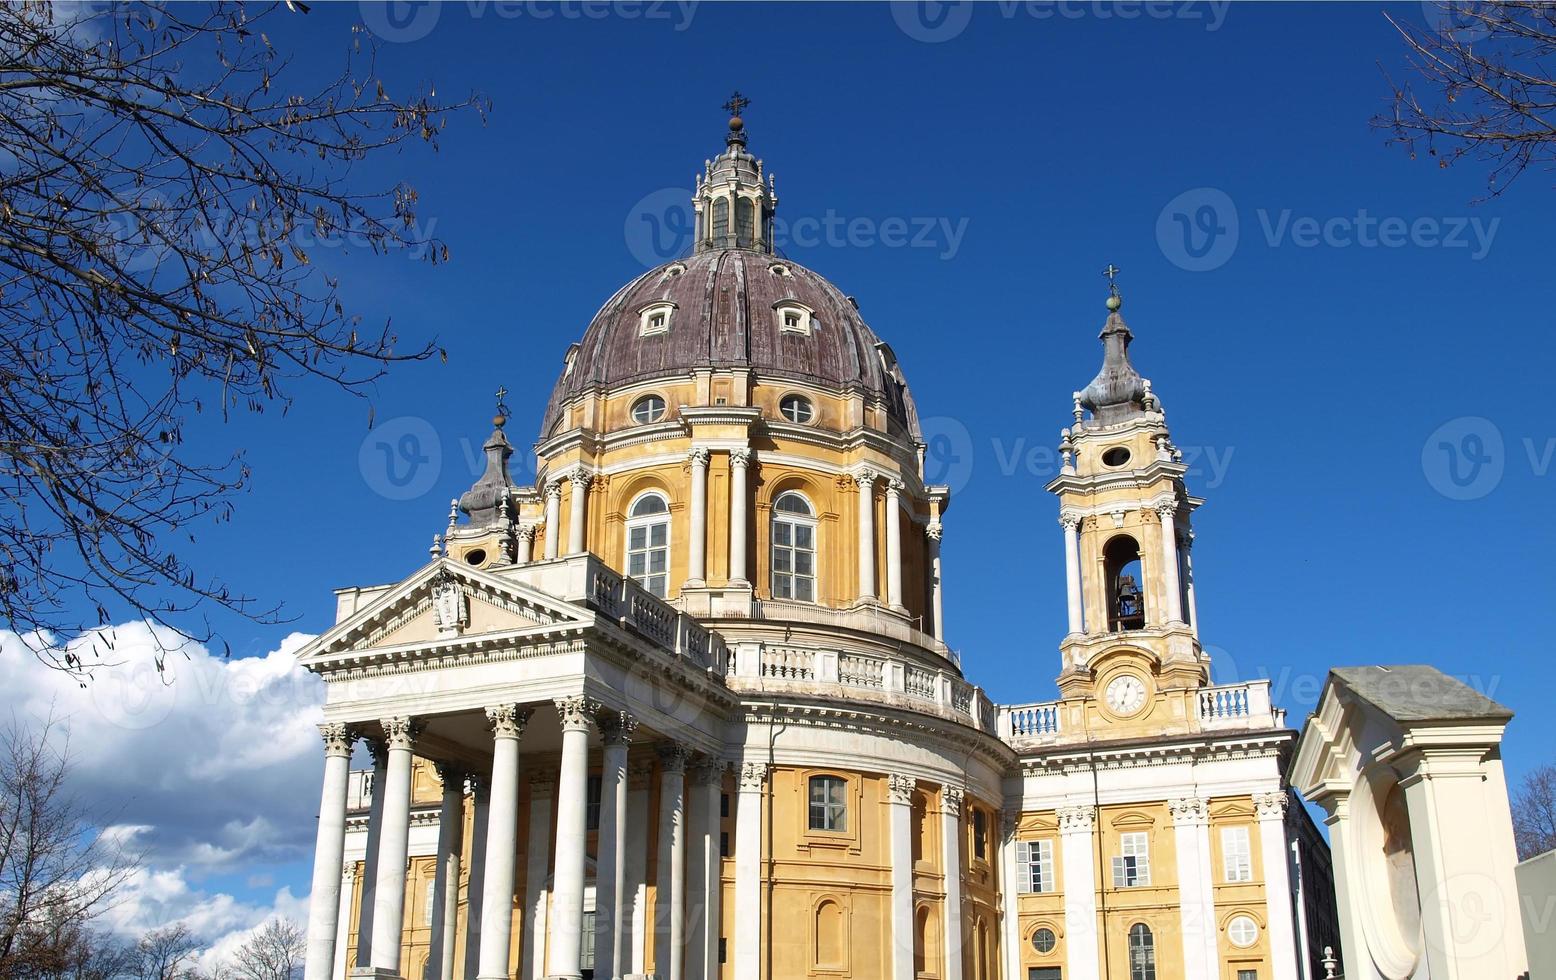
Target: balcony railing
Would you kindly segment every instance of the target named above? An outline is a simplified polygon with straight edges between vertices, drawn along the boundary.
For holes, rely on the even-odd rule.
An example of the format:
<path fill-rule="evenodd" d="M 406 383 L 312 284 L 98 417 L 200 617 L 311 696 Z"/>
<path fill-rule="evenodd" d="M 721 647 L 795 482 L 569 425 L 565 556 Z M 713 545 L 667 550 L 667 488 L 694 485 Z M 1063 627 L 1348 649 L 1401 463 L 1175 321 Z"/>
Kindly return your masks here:
<path fill-rule="evenodd" d="M 1285 712 L 1271 705 L 1268 680 L 1257 680 L 1239 684 L 1208 687 L 1195 692 L 1197 713 L 1188 731 L 1257 730 L 1273 729 L 1284 726 Z M 1086 707 L 1084 702 L 1078 700 L 1042 702 L 1000 706 L 997 710 L 997 732 L 1000 737 L 1018 747 L 1049 743 L 1062 743 L 1082 737 L 1081 726 Z"/>

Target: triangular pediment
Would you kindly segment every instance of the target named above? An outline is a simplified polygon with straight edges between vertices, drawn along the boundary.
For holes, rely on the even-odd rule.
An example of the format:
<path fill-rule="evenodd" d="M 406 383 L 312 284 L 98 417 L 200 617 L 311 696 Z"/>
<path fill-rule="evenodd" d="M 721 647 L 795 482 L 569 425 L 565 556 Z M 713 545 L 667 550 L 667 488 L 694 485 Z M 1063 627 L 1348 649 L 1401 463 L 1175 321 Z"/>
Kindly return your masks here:
<path fill-rule="evenodd" d="M 376 591 L 367 602 L 299 652 L 299 661 L 304 665 L 339 654 L 521 631 L 564 627 L 593 619 L 591 610 L 520 583 L 440 557 L 398 584 Z"/>

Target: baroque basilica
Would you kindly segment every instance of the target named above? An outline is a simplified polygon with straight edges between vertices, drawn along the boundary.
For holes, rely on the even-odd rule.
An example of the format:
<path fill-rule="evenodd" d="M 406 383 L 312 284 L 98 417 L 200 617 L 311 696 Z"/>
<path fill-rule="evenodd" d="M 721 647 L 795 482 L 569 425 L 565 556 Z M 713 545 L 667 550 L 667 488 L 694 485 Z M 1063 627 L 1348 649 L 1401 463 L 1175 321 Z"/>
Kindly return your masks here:
<path fill-rule="evenodd" d="M 338 590 L 336 624 L 299 654 L 326 685 L 323 778 L 305 980 L 541 980 L 545 978 L 1007 980 L 1318 980 L 1323 946 L 1335 943 L 1328 851 L 1283 776 L 1296 738 L 1262 680 L 1214 687 L 1198 632 L 1190 530 L 1196 507 L 1158 395 L 1132 365 L 1120 294 L 1108 295 L 1100 373 L 1078 394 L 1062 434 L 1053 558 L 1066 566 L 1068 620 L 1055 661 L 1057 700 L 993 704 L 946 644 L 940 541 L 951 518 L 949 488 L 924 483 L 924 443 L 902 363 L 837 286 L 772 249 L 776 191 L 737 114 L 694 189 L 697 236 L 692 254 L 644 273 L 614 293 L 567 352 L 540 425 L 534 486 L 514 484 L 505 408 L 484 446 L 487 470 L 460 500 L 428 563 L 398 583 Z M 355 744 L 365 742 L 371 769 L 352 771 Z"/>

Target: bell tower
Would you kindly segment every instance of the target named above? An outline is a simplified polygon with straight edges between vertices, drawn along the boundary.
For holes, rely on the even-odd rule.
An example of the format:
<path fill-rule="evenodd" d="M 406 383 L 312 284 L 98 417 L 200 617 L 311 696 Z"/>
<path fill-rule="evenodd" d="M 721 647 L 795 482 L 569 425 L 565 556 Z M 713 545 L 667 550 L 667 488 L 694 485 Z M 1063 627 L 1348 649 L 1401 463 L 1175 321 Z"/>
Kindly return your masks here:
<path fill-rule="evenodd" d="M 1102 330 L 1103 364 L 1097 376 L 1073 397 L 1073 424 L 1061 432 L 1061 473 L 1046 488 L 1058 496 L 1065 546 L 1069 629 L 1061 645 L 1063 667 L 1058 682 L 1063 698 L 1093 697 L 1120 702 L 1114 713 L 1127 716 L 1129 702 L 1149 696 L 1148 685 L 1159 691 L 1191 689 L 1208 684 L 1208 662 L 1198 640 L 1188 548 L 1191 515 L 1202 501 L 1187 494 L 1182 454 L 1172 443 L 1161 402 L 1128 359 L 1133 336 L 1121 313 L 1122 298 L 1114 281 L 1118 270 L 1110 265 L 1104 274 L 1109 278 L 1108 314 Z"/>

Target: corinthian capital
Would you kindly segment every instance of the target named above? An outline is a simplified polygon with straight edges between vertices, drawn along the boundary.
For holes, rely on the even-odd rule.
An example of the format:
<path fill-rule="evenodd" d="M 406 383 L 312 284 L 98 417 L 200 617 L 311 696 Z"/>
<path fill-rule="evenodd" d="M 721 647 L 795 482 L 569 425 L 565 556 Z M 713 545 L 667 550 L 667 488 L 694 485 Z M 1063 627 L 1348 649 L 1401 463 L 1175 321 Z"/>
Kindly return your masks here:
<path fill-rule="evenodd" d="M 942 808 L 949 814 L 953 816 L 960 816 L 964 804 L 965 793 L 963 789 L 953 786 L 945 786 L 942 792 Z"/>
<path fill-rule="evenodd" d="M 380 720 L 387 746 L 391 750 L 411 750 L 421 726 L 408 716 L 396 716 Z"/>
<path fill-rule="evenodd" d="M 751 762 L 743 762 L 740 768 L 738 778 L 739 789 L 743 792 L 757 792 L 761 791 L 766 781 L 769 767 L 765 763 Z"/>
<path fill-rule="evenodd" d="M 546 496 L 551 499 L 560 500 L 563 494 L 562 481 L 559 479 L 547 483 L 544 490 Z"/>
<path fill-rule="evenodd" d="M 1256 818 L 1260 820 L 1267 820 L 1284 819 L 1289 803 L 1287 794 L 1280 792 L 1254 794 L 1252 799 L 1256 809 Z"/>
<path fill-rule="evenodd" d="M 486 714 L 489 726 L 495 738 L 519 739 L 531 715 L 531 711 L 516 704 L 502 704 L 486 708 Z"/>
<path fill-rule="evenodd" d="M 602 740 L 605 745 L 629 745 L 639 725 L 637 718 L 624 711 L 599 716 L 596 722 L 601 732 Z"/>
<path fill-rule="evenodd" d="M 1072 513 L 1067 512 L 1061 514 L 1059 518 L 1059 522 L 1066 531 L 1073 531 L 1077 529 L 1082 522 L 1082 516 Z"/>
<path fill-rule="evenodd" d="M 748 448 L 737 448 L 731 450 L 729 454 L 731 465 L 735 467 L 746 468 L 752 460 L 753 452 Z"/>
<path fill-rule="evenodd" d="M 358 736 L 346 725 L 342 723 L 326 723 L 318 726 L 324 743 L 326 756 L 349 757 L 351 753 L 353 744 Z"/>
<path fill-rule="evenodd" d="M 1206 799 L 1196 797 L 1169 800 L 1169 809 L 1174 825 L 1195 826 L 1208 824 L 1209 818 L 1209 805 Z"/>
<path fill-rule="evenodd" d="M 589 471 L 580 466 L 571 471 L 568 475 L 568 479 L 573 485 L 575 491 L 586 491 L 591 483 L 593 476 Z"/>
<path fill-rule="evenodd" d="M 1095 821 L 1096 811 L 1095 807 L 1089 806 L 1060 807 L 1057 812 L 1061 833 L 1089 833 L 1092 829 Z"/>
<path fill-rule="evenodd" d="M 710 460 L 710 450 L 705 447 L 693 447 L 688 454 L 688 460 L 694 466 L 707 466 Z"/>
<path fill-rule="evenodd" d="M 537 525 L 533 522 L 520 522 L 516 528 L 516 532 L 519 538 L 526 541 L 533 542 L 537 531 Z"/>
<path fill-rule="evenodd" d="M 857 469 L 850 474 L 861 492 L 872 492 L 875 484 L 882 476 L 868 465 Z"/>
<path fill-rule="evenodd" d="M 925 531 L 926 536 L 931 540 L 938 542 L 942 540 L 943 530 L 942 522 L 938 521 L 932 521 L 926 526 Z"/>
<path fill-rule="evenodd" d="M 890 802 L 897 804 L 911 804 L 913 794 L 916 788 L 917 782 L 915 778 L 909 775 L 893 773 L 888 776 L 888 787 Z"/>
<path fill-rule="evenodd" d="M 667 742 L 659 745 L 657 750 L 663 773 L 684 773 L 691 754 L 690 748 L 672 742 Z"/>
<path fill-rule="evenodd" d="M 553 699 L 563 731 L 588 731 L 593 724 L 602 707 L 601 703 L 596 699 L 582 695 Z"/>

